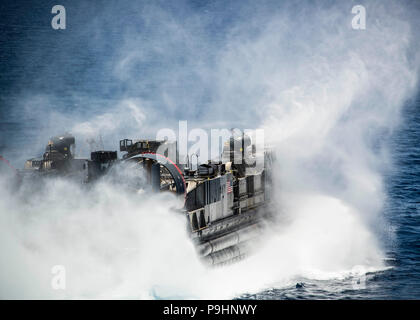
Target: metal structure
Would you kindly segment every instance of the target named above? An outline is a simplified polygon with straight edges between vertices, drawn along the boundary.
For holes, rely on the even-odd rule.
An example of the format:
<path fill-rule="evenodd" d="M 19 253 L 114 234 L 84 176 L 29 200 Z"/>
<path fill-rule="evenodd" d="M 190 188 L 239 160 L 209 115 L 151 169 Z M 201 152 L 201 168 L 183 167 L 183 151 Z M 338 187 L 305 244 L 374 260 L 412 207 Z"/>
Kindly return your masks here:
<path fill-rule="evenodd" d="M 84 183 L 92 182 L 108 173 L 116 163 L 128 163 L 142 166 L 147 174 L 147 180 L 154 190 L 172 192 L 184 198 L 184 205 L 182 212 L 186 217 L 189 230 L 198 252 L 204 261 L 212 265 L 221 265 L 239 260 L 246 256 L 250 243 L 261 234 L 263 221 L 269 216 L 272 184 L 271 172 L 274 159 L 273 154 L 270 150 L 265 150 L 262 159 L 264 165 L 260 168 L 247 164 L 251 158 L 256 159 L 255 148 L 248 136 L 232 137 L 225 143 L 222 153 L 222 161 L 198 164 L 194 171 L 189 160 L 184 168 L 180 165 L 176 142 L 149 140 L 140 140 L 136 141 L 125 139 L 120 141 L 120 151 L 124 154 L 119 160 L 116 151 L 92 151 L 90 159 L 75 159 L 74 154 L 75 137 L 67 134 L 50 139 L 42 159 L 27 159 L 23 174 L 42 175 L 58 175 L 80 179 Z"/>

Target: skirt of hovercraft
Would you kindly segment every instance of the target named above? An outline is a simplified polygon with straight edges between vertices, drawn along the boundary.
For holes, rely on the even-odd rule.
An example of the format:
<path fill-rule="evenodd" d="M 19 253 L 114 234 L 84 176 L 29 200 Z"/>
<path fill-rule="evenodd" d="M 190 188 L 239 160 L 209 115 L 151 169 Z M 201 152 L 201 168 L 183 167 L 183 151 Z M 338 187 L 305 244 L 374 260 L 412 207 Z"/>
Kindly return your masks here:
<path fill-rule="evenodd" d="M 232 263 L 242 259 L 250 252 L 254 239 L 258 238 L 261 234 L 261 227 L 256 223 L 237 230 L 213 239 L 200 243 L 197 247 L 198 252 L 206 264 L 213 265 L 222 265 Z"/>

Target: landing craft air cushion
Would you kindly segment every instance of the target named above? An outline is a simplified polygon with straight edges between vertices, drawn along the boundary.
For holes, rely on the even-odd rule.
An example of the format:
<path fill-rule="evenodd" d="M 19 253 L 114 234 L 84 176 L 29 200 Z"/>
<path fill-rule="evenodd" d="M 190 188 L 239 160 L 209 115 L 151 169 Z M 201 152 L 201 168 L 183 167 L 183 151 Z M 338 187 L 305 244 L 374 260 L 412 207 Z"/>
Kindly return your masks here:
<path fill-rule="evenodd" d="M 197 164 L 194 171 L 188 157 L 187 164 L 181 167 L 176 142 L 149 140 L 134 141 L 129 139 L 120 140 L 120 150 L 123 154 L 122 158 L 118 159 L 117 151 L 92 151 L 90 159 L 78 159 L 74 157 L 75 138 L 69 134 L 51 138 L 41 159 L 31 159 L 26 161 L 24 170 L 17 171 L 20 176 L 30 175 L 33 179 L 42 176 L 60 176 L 79 179 L 84 183 L 90 183 L 106 175 L 117 164 L 125 164 L 138 165 L 144 168 L 149 182 L 153 190 L 172 192 L 183 198 L 184 203 L 181 212 L 185 215 L 189 232 L 199 254 L 205 262 L 211 265 L 221 265 L 237 261 L 245 257 L 250 250 L 249 245 L 261 235 L 263 222 L 270 216 L 272 180 L 272 165 L 275 159 L 272 150 L 265 149 L 262 156 L 263 164 L 260 169 L 255 164 L 258 156 L 255 152 L 256 148 L 247 134 L 234 138 L 233 134 L 223 147 L 221 161 L 209 161 L 205 164 Z"/>

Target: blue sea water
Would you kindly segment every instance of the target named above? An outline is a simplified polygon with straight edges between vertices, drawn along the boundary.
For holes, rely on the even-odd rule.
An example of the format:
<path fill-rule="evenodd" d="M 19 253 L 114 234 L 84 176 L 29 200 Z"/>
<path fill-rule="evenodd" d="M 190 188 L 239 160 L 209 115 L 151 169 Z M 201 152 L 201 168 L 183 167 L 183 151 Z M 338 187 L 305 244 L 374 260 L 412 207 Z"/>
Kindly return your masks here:
<path fill-rule="evenodd" d="M 137 65 L 132 74 L 140 73 L 145 80 L 139 86 L 130 84 L 130 78 L 116 77 L 112 61 L 121 59 L 117 48 L 125 47 L 124 34 L 142 28 L 148 30 L 137 40 L 146 46 L 151 45 L 150 38 L 165 36 L 165 29 L 160 33 L 156 31 L 162 24 L 158 21 L 132 21 L 137 13 L 151 9 L 143 4 L 137 7 L 138 12 L 118 6 L 120 12 L 108 12 L 112 6 L 96 0 L 94 5 L 87 1 L 60 1 L 68 9 L 67 29 L 61 31 L 53 30 L 50 25 L 53 1 L 2 1 L 0 5 L 0 154 L 9 159 L 17 167 L 21 167 L 24 160 L 43 148 L 37 142 L 52 134 L 48 131 L 51 119 L 48 110 L 61 112 L 69 117 L 76 115 L 89 117 L 100 109 L 106 110 L 114 102 L 127 96 L 146 98 L 158 106 L 164 102 L 156 98 L 161 82 L 170 80 L 161 77 L 163 68 L 169 68 L 172 74 L 176 69 L 175 65 L 186 65 L 181 84 L 174 81 L 167 90 L 177 98 L 183 99 L 188 107 L 191 101 L 182 97 L 190 95 L 188 87 L 198 81 L 205 86 L 205 81 L 198 74 L 188 71 L 189 61 L 184 62 L 179 52 L 189 52 L 187 48 L 177 44 L 173 46 L 175 61 L 160 61 L 158 57 L 145 57 L 148 63 Z M 389 223 L 390 235 L 383 235 L 389 269 L 367 275 L 366 289 L 354 290 L 351 279 L 328 280 L 295 279 L 301 286 L 293 284 L 286 288 L 270 288 L 257 294 L 244 295 L 238 298 L 259 299 L 420 299 L 420 94 L 407 101 L 402 111 L 402 122 L 390 138 L 390 147 L 394 169 L 386 173 L 385 182 L 387 197 L 383 214 Z M 177 15 L 177 19 L 187 18 L 197 11 L 210 12 L 203 21 L 203 29 L 196 32 L 197 39 L 208 34 L 208 28 L 212 28 L 214 36 L 209 41 L 214 47 L 226 40 L 222 31 L 243 15 L 249 14 L 237 1 L 225 6 L 218 1 L 208 2 L 182 2 L 183 11 L 178 10 L 176 2 L 166 5 Z M 195 51 L 210 61 L 215 58 L 198 42 Z M 184 110 L 175 116 L 169 109 L 163 117 L 188 118 L 191 114 Z M 205 105 L 211 98 L 211 93 L 203 91 L 197 99 Z M 200 114 L 192 113 L 196 118 Z"/>
<path fill-rule="evenodd" d="M 385 179 L 387 198 L 383 214 L 389 222 L 392 235 L 386 234 L 382 239 L 386 244 L 387 265 L 389 268 L 383 271 L 368 274 L 366 281 L 366 288 L 358 290 L 352 286 L 352 279 L 330 281 L 315 281 L 308 279 L 296 279 L 297 284 L 303 283 L 303 286 L 295 285 L 280 289 L 272 288 L 266 291 L 251 295 L 244 295 L 243 298 L 254 299 L 420 299 L 420 293 L 420 96 L 406 103 L 403 112 L 403 122 L 397 131 L 392 135 L 391 142 L 392 155 L 395 169 L 388 173 Z"/>

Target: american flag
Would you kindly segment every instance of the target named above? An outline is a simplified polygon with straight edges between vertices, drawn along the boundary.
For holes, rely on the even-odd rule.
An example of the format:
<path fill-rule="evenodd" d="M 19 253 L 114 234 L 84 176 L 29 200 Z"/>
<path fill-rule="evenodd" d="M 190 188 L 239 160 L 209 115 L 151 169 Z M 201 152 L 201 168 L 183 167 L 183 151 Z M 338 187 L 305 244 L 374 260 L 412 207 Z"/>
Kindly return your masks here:
<path fill-rule="evenodd" d="M 228 176 L 227 181 L 227 192 L 228 194 L 232 192 L 233 190 L 232 186 L 232 182 L 230 178 Z"/>

